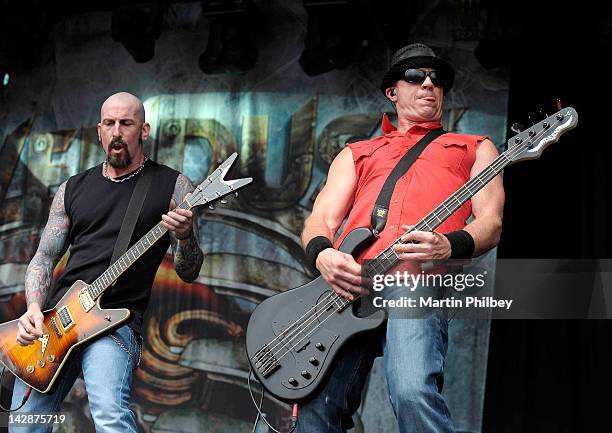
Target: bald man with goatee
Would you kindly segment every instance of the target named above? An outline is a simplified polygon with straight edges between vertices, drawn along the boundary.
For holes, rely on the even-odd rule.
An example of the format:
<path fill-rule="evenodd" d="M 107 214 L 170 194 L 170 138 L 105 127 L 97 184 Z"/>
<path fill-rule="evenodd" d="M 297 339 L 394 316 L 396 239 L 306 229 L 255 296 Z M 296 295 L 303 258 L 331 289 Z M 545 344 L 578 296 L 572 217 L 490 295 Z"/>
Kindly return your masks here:
<path fill-rule="evenodd" d="M 161 220 L 169 232 L 118 278 L 110 293 L 103 294 L 102 306 L 108 308 L 128 308 L 132 313 L 130 321 L 113 331 L 73 351 L 51 391 L 44 394 L 33 391 L 21 412 L 44 414 L 55 414 L 78 376 L 82 372 L 97 433 L 130 433 L 138 431 L 136 417 L 129 407 L 133 371 L 140 362 L 142 340 L 141 336 L 143 316 L 148 304 L 154 276 L 168 248 L 172 246 L 176 272 L 185 282 L 191 282 L 198 276 L 203 260 L 192 211 L 180 209 L 172 210 L 194 190 L 191 182 L 182 174 L 166 166 L 155 163 L 144 153 L 143 144 L 149 136 L 150 126 L 145 120 L 145 109 L 139 98 L 126 92 L 111 95 L 102 105 L 97 131 L 100 143 L 105 153 L 105 160 L 98 165 L 74 176 L 61 184 L 53 199 L 47 224 L 43 230 L 38 248 L 26 271 L 25 290 L 28 311 L 19 318 L 19 329 L 16 339 L 19 344 L 28 345 L 43 336 L 43 316 L 41 311 L 54 306 L 77 279 L 90 284 L 109 267 L 114 248 L 133 190 L 144 170 L 154 170 L 154 175 L 131 239 L 136 242 Z M 70 254 L 64 271 L 53 291 L 50 283 L 53 269 L 69 246 Z M 19 425 L 14 433 L 51 432 L 53 424 Z M 27 388 L 21 380 L 15 379 L 12 408 L 20 405 Z"/>

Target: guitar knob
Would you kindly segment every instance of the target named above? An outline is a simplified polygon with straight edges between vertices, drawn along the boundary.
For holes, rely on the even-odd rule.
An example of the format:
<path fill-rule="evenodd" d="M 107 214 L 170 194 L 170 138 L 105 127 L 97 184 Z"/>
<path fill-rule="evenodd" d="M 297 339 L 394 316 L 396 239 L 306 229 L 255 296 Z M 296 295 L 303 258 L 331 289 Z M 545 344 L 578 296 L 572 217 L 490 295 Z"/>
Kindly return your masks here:
<path fill-rule="evenodd" d="M 315 346 L 318 350 L 323 351 L 325 350 L 325 348 L 322 343 L 318 342 L 315 345 Z"/>
<path fill-rule="evenodd" d="M 38 360 L 37 363 L 38 366 L 41 367 L 41 368 L 45 366 L 45 362 L 42 360 Z"/>
<path fill-rule="evenodd" d="M 310 378 L 310 374 L 307 370 L 303 370 L 301 373 L 301 376 L 307 379 Z"/>
<path fill-rule="evenodd" d="M 221 199 L 220 202 L 222 204 L 227 204 L 227 200 L 223 199 Z"/>
<path fill-rule="evenodd" d="M 26 368 L 27 373 L 31 374 L 32 373 L 33 373 L 35 369 L 34 366 L 30 365 L 29 364 Z"/>
<path fill-rule="evenodd" d="M 547 122 L 543 122 L 542 126 L 543 126 L 544 129 L 548 129 L 549 128 L 549 124 Z"/>
<path fill-rule="evenodd" d="M 511 130 L 516 133 L 518 134 L 519 133 L 524 129 L 524 126 L 518 123 L 514 123 L 511 127 Z"/>
<path fill-rule="evenodd" d="M 215 207 L 211 204 L 208 206 L 210 210 L 214 211 L 215 209 Z"/>
<path fill-rule="evenodd" d="M 47 361 L 50 363 L 54 362 L 56 358 L 55 357 L 54 355 L 48 355 L 47 357 Z"/>
<path fill-rule="evenodd" d="M 294 386 L 297 386 L 298 385 L 298 381 L 295 378 L 291 377 L 288 379 L 288 383 Z"/>
<path fill-rule="evenodd" d="M 315 366 L 318 365 L 318 361 L 315 357 L 311 357 L 309 360 L 309 364 L 310 363 Z"/>

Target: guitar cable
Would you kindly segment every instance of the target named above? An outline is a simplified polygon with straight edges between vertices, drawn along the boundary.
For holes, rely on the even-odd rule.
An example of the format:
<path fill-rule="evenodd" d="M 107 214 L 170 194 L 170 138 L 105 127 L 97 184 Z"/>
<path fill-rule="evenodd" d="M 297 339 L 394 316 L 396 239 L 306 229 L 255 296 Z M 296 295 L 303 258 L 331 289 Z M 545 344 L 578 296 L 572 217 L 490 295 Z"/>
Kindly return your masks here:
<path fill-rule="evenodd" d="M 13 409 L 8 408 L 10 409 L 5 408 L 0 402 L 0 410 L 4 412 L 12 412 L 16 411 L 20 409 L 24 406 L 28 399 L 31 393 L 33 388 L 30 386 L 28 386 L 21 403 L 17 408 Z M 0 385 L 2 381 L 2 380 L 5 370 L 6 367 L 3 366 L 2 371 L 2 373 L 0 373 Z M 16 380 L 18 380 L 17 377 Z"/>
<path fill-rule="evenodd" d="M 264 421 L 271 430 L 276 433 L 282 433 L 271 425 L 266 418 L 265 414 L 263 414 L 261 410 L 265 393 L 265 389 L 259 381 L 261 388 L 261 395 L 260 399 L 259 404 L 256 402 L 251 385 L 251 378 L 253 371 L 251 366 L 247 379 L 247 383 L 250 396 L 253 403 L 258 413 L 254 423 L 252 433 L 255 433 L 260 418 Z M 293 402 L 292 409 L 292 414 L 291 421 L 292 419 L 291 429 L 286 433 L 292 433 L 296 430 L 297 426 L 298 418 L 298 404 Z"/>

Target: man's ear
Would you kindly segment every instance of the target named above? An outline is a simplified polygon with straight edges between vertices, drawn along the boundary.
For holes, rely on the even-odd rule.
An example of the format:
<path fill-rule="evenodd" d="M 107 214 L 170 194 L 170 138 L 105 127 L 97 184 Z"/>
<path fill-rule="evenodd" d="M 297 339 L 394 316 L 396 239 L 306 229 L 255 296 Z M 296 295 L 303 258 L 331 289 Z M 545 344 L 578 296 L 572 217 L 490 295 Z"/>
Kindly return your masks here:
<path fill-rule="evenodd" d="M 385 90 L 385 96 L 392 102 L 396 102 L 397 97 L 396 95 L 396 91 L 394 87 L 390 87 Z"/>
<path fill-rule="evenodd" d="M 142 127 L 141 134 L 141 138 L 143 142 L 147 140 L 149 136 L 150 132 L 150 124 L 145 122 Z"/>

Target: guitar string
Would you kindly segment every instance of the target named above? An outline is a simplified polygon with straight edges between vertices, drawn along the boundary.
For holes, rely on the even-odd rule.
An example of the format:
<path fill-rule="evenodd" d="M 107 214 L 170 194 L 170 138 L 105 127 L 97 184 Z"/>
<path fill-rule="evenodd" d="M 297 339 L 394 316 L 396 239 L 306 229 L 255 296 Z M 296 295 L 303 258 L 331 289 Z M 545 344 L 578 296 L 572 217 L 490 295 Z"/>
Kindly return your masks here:
<path fill-rule="evenodd" d="M 494 177 L 504 168 L 504 165 L 507 165 L 512 161 L 506 157 L 510 155 L 515 156 L 519 154 L 525 150 L 529 146 L 530 142 L 526 141 L 512 147 L 502 154 L 486 168 L 482 171 L 479 175 L 483 173 L 487 170 L 492 168 L 496 165 L 500 165 L 500 167 L 495 169 L 497 172 Z M 302 329 L 305 329 L 309 325 L 322 316 L 333 303 L 335 301 L 332 299 L 323 309 L 322 313 L 314 317 L 315 320 L 311 320 L 310 323 L 305 324 Z M 277 356 L 281 351 L 280 349 L 278 352 L 271 354 L 277 361 L 281 359 L 294 349 L 297 345 L 297 344 L 287 350 L 281 355 L 277 357 Z M 540 138 L 536 135 L 542 135 L 556 124 L 562 120 L 556 119 L 547 129 L 535 135 L 530 139 L 535 140 Z M 427 220 L 435 211 L 434 209 L 431 213 L 416 224 L 414 225 L 416 226 Z M 332 316 L 336 312 L 332 312 L 329 316 L 322 320 L 319 326 Z M 303 337 L 304 338 L 312 334 L 318 326 L 314 326 L 316 327 Z M 352 301 L 348 301 L 348 304 L 352 303 L 361 297 L 357 295 Z M 297 337 L 295 336 L 285 343 L 286 345 L 287 343 L 291 344 L 293 340 Z M 466 200 L 470 197 L 474 195 L 468 190 L 468 196 Z M 459 197 L 462 197 L 464 195 L 465 191 L 459 192 Z M 275 339 L 271 340 L 268 344 L 281 337 L 278 335 Z M 280 343 L 282 346 L 282 340 L 274 347 L 276 348 Z M 505 163 L 503 161 L 502 156 L 507 159 Z M 302 333 L 304 330 L 300 330 L 297 334 Z M 401 237 L 394 242 L 401 241 Z M 299 320 L 295 322 L 291 326 L 295 325 Z M 264 371 L 263 375 L 267 374 L 267 371 Z M 342 298 L 341 297 L 336 294 L 337 298 Z M 316 304 L 311 310 L 316 308 Z M 332 298 L 334 293 L 336 292 L 332 292 Z M 463 187 L 459 188 L 463 190 Z M 407 232 L 407 233 L 413 230 L 413 229 Z M 380 256 L 380 254 L 377 256 L 376 257 Z M 457 199 L 460 201 L 462 200 Z"/>
<path fill-rule="evenodd" d="M 317 303 L 312 308 L 308 310 L 300 317 L 287 328 L 282 331 L 282 334 L 286 334 L 292 327 L 300 323 L 300 321 L 312 311 L 316 309 L 319 304 Z M 269 349 L 271 348 L 267 346 L 272 343 L 276 340 L 282 338 L 284 335 L 277 336 L 269 342 L 264 345 L 263 347 L 256 351 L 252 358 L 257 356 L 261 350 L 265 348 Z M 321 303 L 327 300 L 334 292 L 328 292 L 328 294 L 320 301 Z M 277 344 L 273 346 L 273 350 L 279 345 Z M 282 342 L 278 343 L 282 345 Z"/>
<path fill-rule="evenodd" d="M 154 227 L 147 232 L 143 237 L 123 254 L 106 270 L 87 287 L 89 289 L 95 286 L 94 290 L 96 294 L 91 298 L 96 299 L 109 287 L 137 260 L 169 230 L 158 223 Z M 212 184 L 217 178 L 223 174 L 220 166 L 203 182 L 209 181 L 208 185 L 199 190 L 200 185 L 193 190 L 202 195 L 206 188 Z M 125 264 L 125 258 L 130 261 L 128 254 L 132 251 L 132 262 L 123 269 L 117 266 L 120 260 L 124 260 Z M 181 209 L 189 209 L 193 207 L 189 201 L 185 200 L 173 209 L 181 208 Z M 149 245 L 145 246 L 142 240 L 147 239 L 151 233 L 154 240 L 153 242 L 149 241 Z M 137 248 L 141 243 L 144 248 L 142 252 Z M 160 230 L 157 239 L 154 232 L 159 229 Z M 115 270 L 116 276 L 113 276 L 111 270 Z M 137 251 L 138 255 L 134 255 L 132 250 Z M 104 282 L 105 277 L 109 282 Z M 182 205 L 187 205 L 187 207 L 183 208 Z M 209 203 L 208 199 L 205 203 Z"/>

